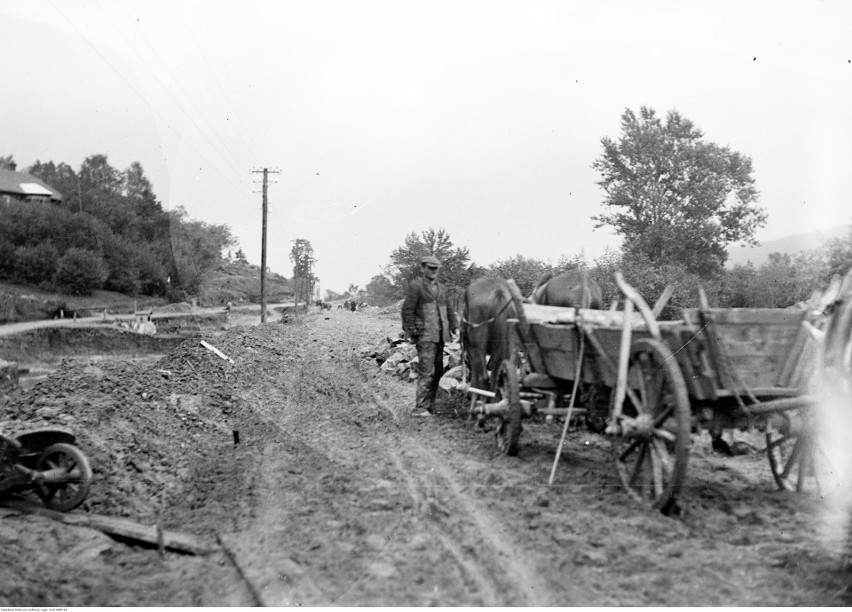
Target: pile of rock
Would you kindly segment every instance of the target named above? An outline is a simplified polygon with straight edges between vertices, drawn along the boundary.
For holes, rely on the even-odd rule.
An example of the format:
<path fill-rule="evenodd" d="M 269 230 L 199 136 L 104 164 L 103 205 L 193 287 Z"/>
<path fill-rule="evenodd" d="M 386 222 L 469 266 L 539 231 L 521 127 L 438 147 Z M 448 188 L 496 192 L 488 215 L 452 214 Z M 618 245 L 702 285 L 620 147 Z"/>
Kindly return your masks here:
<path fill-rule="evenodd" d="M 413 381 L 418 378 L 417 365 L 418 361 L 417 350 L 415 345 L 405 340 L 402 336 L 395 338 L 386 337 L 384 342 L 374 346 L 364 346 L 358 352 L 363 359 L 374 360 L 379 366 L 381 371 L 408 381 Z M 461 347 L 457 341 L 444 345 L 443 363 L 445 372 L 440 381 L 441 388 L 449 392 L 459 385 L 462 377 L 461 356 Z"/>

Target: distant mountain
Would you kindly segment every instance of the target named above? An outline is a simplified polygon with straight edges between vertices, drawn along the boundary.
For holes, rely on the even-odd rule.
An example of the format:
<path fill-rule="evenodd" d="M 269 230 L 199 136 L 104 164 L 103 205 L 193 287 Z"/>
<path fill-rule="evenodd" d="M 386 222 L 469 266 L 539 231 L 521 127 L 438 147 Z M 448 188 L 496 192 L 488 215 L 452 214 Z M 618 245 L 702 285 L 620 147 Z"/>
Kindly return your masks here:
<path fill-rule="evenodd" d="M 762 242 L 759 246 L 754 247 L 732 246 L 728 248 L 729 258 L 727 263 L 729 267 L 739 264 L 744 265 L 750 261 L 756 266 L 763 264 L 768 258 L 770 253 L 776 252 L 794 255 L 802 251 L 818 248 L 832 239 L 846 236 L 850 229 L 850 225 L 843 225 L 829 229 L 792 235 Z"/>

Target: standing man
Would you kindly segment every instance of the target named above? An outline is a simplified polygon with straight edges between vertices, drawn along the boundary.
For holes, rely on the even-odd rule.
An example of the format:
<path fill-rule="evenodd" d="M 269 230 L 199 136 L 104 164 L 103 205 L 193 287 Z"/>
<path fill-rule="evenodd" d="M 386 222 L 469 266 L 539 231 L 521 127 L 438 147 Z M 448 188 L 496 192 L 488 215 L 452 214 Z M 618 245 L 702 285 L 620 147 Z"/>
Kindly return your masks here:
<path fill-rule="evenodd" d="M 418 375 L 416 397 L 415 416 L 428 417 L 432 415 L 434 401 L 440 379 L 443 373 L 443 353 L 444 343 L 452 340 L 452 335 L 459 332 L 459 319 L 452 306 L 448 303 L 445 287 L 436 280 L 441 263 L 435 256 L 426 256 L 421 259 L 421 277 L 410 283 L 402 308 L 402 324 L 404 332 L 417 347 L 418 355 Z"/>

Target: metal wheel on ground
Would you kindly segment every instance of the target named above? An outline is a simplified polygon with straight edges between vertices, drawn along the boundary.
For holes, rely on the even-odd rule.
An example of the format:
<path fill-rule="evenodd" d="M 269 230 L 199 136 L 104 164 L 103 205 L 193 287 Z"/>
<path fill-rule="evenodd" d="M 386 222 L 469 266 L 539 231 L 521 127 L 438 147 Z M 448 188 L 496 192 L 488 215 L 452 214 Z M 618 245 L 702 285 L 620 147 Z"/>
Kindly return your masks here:
<path fill-rule="evenodd" d="M 75 446 L 64 443 L 58 443 L 50 446 L 41 453 L 36 463 L 36 469 L 40 471 L 50 471 L 49 482 L 37 484 L 36 491 L 46 507 L 58 511 L 65 512 L 76 508 L 87 496 L 93 476 L 92 470 L 86 456 Z"/>
<path fill-rule="evenodd" d="M 500 417 L 500 423 L 496 432 L 497 447 L 507 455 L 514 456 L 518 454 L 518 445 L 522 427 L 521 423 L 522 413 L 519 384 L 517 369 L 510 360 L 504 360 L 500 367 L 494 391 L 495 395 L 494 401 L 498 402 L 504 399 L 508 400 L 508 414 L 504 417 Z"/>
<path fill-rule="evenodd" d="M 634 391 L 638 406 L 627 397 L 623 406 L 621 428 L 622 433 L 613 438 L 613 451 L 618 473 L 625 488 L 634 499 L 663 511 L 669 510 L 685 481 L 690 442 L 690 405 L 685 383 L 676 360 L 666 345 L 655 339 L 638 339 L 632 345 L 628 369 L 628 386 Z"/>

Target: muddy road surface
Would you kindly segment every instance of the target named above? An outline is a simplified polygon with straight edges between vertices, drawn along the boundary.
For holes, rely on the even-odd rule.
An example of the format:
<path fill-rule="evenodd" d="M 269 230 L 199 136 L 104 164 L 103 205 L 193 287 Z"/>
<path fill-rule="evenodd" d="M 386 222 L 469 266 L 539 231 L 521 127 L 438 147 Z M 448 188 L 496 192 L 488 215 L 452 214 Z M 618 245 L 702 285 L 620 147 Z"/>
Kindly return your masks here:
<path fill-rule="evenodd" d="M 155 362 L 66 362 L 47 379 L 1 397 L 0 426 L 9 433 L 48 423 L 72 428 L 92 462 L 96 478 L 87 501 L 77 511 L 120 516 L 192 535 L 212 545 L 213 553 L 197 556 L 159 551 L 92 530 L 0 508 L 0 603 L 7 606 L 232 605 L 509 606 L 674 605 L 850 605 L 852 576 L 836 542 L 827 541 L 820 528 L 818 500 L 775 490 L 765 454 L 728 458 L 712 454 L 708 438 L 695 436 L 681 517 L 668 517 L 638 506 L 622 491 L 610 455 L 608 439 L 579 428 L 570 431 L 554 485 L 546 485 L 562 426 L 532 419 L 525 422 L 519 457 L 500 455 L 492 434 L 479 431 L 464 417 L 465 399 L 442 395 L 434 418 L 411 418 L 415 386 L 380 371 L 375 361 L 362 358 L 359 349 L 399 334 L 399 320 L 390 313 L 331 311 L 201 334 Z M 200 345 L 203 338 L 234 361 L 224 360 Z"/>

